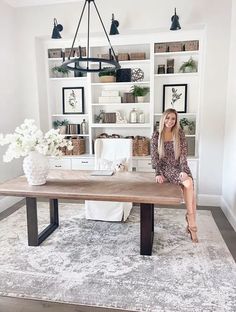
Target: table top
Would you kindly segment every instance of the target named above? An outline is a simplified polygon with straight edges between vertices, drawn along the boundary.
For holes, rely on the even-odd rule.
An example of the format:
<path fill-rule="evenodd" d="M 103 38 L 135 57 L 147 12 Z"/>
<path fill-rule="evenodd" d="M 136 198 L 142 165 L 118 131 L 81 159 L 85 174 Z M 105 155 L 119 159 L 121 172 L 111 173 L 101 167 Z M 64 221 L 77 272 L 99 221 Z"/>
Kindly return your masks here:
<path fill-rule="evenodd" d="M 129 202 L 144 203 L 170 205 L 180 205 L 183 201 L 182 191 L 180 186 L 168 183 L 158 184 L 155 181 L 155 177 L 153 173 L 139 172 L 117 172 L 111 176 L 91 176 L 92 171 L 64 170 L 50 170 L 46 184 L 39 186 L 30 186 L 27 182 L 25 176 L 18 177 L 0 184 L 0 195 L 27 197 L 31 197 L 57 199 L 70 199 L 93 200 Z"/>

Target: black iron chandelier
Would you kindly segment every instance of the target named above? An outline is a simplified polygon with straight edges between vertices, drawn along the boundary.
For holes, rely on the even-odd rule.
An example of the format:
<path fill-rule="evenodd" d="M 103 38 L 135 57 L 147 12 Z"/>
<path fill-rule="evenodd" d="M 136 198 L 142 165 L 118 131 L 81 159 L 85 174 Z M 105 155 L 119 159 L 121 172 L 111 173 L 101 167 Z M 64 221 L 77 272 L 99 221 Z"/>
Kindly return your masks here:
<path fill-rule="evenodd" d="M 87 72 L 101 72 L 107 70 L 107 67 L 114 70 L 119 69 L 120 65 L 114 51 L 107 33 L 100 15 L 94 0 L 85 0 L 85 2 L 82 11 L 75 34 L 73 41 L 67 61 L 63 62 L 62 67 L 72 71 Z M 93 3 L 98 16 L 101 23 L 107 39 L 110 47 L 109 50 L 109 59 L 102 58 L 98 58 L 90 57 L 90 5 L 91 1 Z M 87 4 L 88 8 L 87 9 L 88 18 L 87 33 L 87 44 L 86 55 L 84 58 L 82 55 L 82 49 L 80 46 L 78 50 L 79 52 L 79 56 L 75 58 L 71 59 L 72 54 L 74 50 L 74 47 L 83 15 Z"/>

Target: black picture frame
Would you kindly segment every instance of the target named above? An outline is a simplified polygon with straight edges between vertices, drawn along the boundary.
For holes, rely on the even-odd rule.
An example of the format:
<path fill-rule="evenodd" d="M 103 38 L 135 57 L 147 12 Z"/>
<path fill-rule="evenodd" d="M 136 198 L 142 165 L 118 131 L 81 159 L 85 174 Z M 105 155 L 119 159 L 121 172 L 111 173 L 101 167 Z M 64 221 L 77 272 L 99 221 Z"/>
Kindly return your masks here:
<path fill-rule="evenodd" d="M 64 114 L 84 114 L 84 87 L 63 87 L 62 90 L 63 113 Z"/>
<path fill-rule="evenodd" d="M 163 113 L 166 109 L 170 108 L 174 108 L 178 113 L 186 113 L 187 111 L 187 84 L 167 84 L 163 85 Z"/>

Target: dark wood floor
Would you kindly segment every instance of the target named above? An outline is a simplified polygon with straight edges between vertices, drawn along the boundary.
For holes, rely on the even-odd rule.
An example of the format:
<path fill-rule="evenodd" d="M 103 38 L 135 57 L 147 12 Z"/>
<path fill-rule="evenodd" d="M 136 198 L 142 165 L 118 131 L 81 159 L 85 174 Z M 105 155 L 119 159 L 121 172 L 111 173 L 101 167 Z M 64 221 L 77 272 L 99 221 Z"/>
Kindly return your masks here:
<path fill-rule="evenodd" d="M 124 310 L 116 309 L 110 309 L 94 307 L 78 305 L 66 304 L 51 302 L 32 300 L 29 299 L 15 298 L 0 296 L 0 312 L 105 312 L 109 311 L 114 312 L 121 312 Z M 232 255 L 236 262 L 236 233 L 226 218 L 224 214 L 220 208 L 216 207 L 198 207 L 199 210 L 210 210 L 226 244 Z M 10 208 L 6 211 L 0 214 L 0 220 L 6 217 L 19 208 L 25 202 L 23 200 L 21 203 Z"/>

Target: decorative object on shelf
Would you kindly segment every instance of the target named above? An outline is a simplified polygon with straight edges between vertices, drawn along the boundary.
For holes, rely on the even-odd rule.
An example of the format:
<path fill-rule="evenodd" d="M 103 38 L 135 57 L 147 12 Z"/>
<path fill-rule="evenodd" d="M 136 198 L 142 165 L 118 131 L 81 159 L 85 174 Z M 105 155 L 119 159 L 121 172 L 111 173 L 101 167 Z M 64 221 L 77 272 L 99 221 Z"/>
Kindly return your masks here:
<path fill-rule="evenodd" d="M 59 130 L 52 129 L 43 135 L 42 131 L 37 128 L 34 120 L 29 119 L 25 119 L 24 123 L 15 129 L 15 132 L 12 134 L 7 134 L 4 138 L 3 134 L 0 134 L 0 145 L 4 145 L 9 144 L 8 148 L 6 152 L 3 157 L 4 162 L 9 162 L 15 158 L 24 157 L 23 167 L 27 180 L 30 185 L 40 185 L 45 184 L 49 166 L 47 160 L 46 155 L 55 156 L 62 155 L 61 147 L 67 147 L 71 150 L 72 148 L 71 143 L 64 139 L 64 136 L 59 134 Z"/>
<path fill-rule="evenodd" d="M 71 52 L 68 58 L 68 60 L 63 63 L 63 67 L 64 67 L 72 71 L 77 70 L 84 72 L 102 72 L 104 67 L 103 64 L 108 64 L 114 69 L 119 69 L 120 65 L 114 51 L 102 20 L 99 12 L 95 3 L 95 0 L 85 0 L 85 1 L 79 20 L 73 41 L 71 48 Z M 106 37 L 111 51 L 110 55 L 110 59 L 90 57 L 90 11 L 91 13 L 90 6 L 91 3 L 93 3 L 96 12 L 100 21 Z M 88 28 L 87 37 L 87 56 L 85 57 L 82 56 L 82 53 L 80 53 L 80 56 L 74 59 L 71 59 L 71 54 L 73 50 L 76 40 L 82 19 L 85 10 L 87 3 L 88 5 L 87 9 L 88 15 L 88 20 L 87 18 L 88 25 L 87 30 Z M 75 66 L 72 65 L 75 64 Z"/>
<path fill-rule="evenodd" d="M 71 139 L 73 148 L 72 153 L 72 155 L 78 155 L 85 154 L 85 139 L 81 138 L 73 138 Z"/>
<path fill-rule="evenodd" d="M 55 17 L 54 20 L 54 25 L 51 38 L 54 39 L 60 39 L 61 37 L 60 33 L 63 29 L 63 26 L 62 25 L 57 23 L 57 19 Z"/>
<path fill-rule="evenodd" d="M 74 77 L 85 77 L 86 75 L 86 74 L 77 70 L 75 70 L 74 73 Z"/>
<path fill-rule="evenodd" d="M 128 53 L 118 53 L 118 60 L 121 61 L 125 61 L 130 60 L 130 57 Z"/>
<path fill-rule="evenodd" d="M 68 123 L 69 125 L 69 121 L 66 119 L 62 120 L 63 121 L 59 120 L 55 120 L 53 123 L 53 127 L 56 129 L 59 129 L 59 133 L 62 134 L 66 134 Z"/>
<path fill-rule="evenodd" d="M 138 123 L 145 123 L 145 115 L 143 111 L 140 111 L 138 115 Z"/>
<path fill-rule="evenodd" d="M 88 124 L 84 118 L 80 126 L 81 130 L 81 134 L 88 134 Z"/>
<path fill-rule="evenodd" d="M 180 118 L 180 125 L 186 135 L 191 135 L 195 134 L 195 122 L 194 120 L 190 120 L 186 118 L 182 118 L 181 120 Z"/>
<path fill-rule="evenodd" d="M 116 123 L 119 124 L 127 124 L 127 120 L 125 116 L 122 118 L 122 116 L 120 112 L 118 110 L 116 113 Z"/>
<path fill-rule="evenodd" d="M 197 67 L 197 63 L 191 56 L 188 61 L 184 62 L 181 66 L 179 70 L 179 72 L 186 73 L 197 72 L 198 66 Z"/>
<path fill-rule="evenodd" d="M 134 82 L 139 81 L 143 81 L 144 77 L 144 73 L 141 68 L 132 68 L 131 71 L 131 81 Z"/>
<path fill-rule="evenodd" d="M 121 68 L 123 69 L 118 69 L 116 72 L 116 82 L 131 82 L 131 68 Z"/>
<path fill-rule="evenodd" d="M 150 153 L 150 140 L 148 138 L 140 136 L 136 136 L 133 141 L 133 156 L 148 156 Z"/>
<path fill-rule="evenodd" d="M 59 49 L 57 48 L 55 49 L 49 49 L 48 52 L 48 58 L 61 58 L 62 56 L 62 50 L 60 47 Z"/>
<path fill-rule="evenodd" d="M 100 111 L 99 115 L 95 115 L 95 122 L 98 123 L 104 123 L 105 110 L 104 112 L 104 110 L 100 110 Z"/>
<path fill-rule="evenodd" d="M 104 70 L 98 74 L 100 82 L 104 83 L 111 82 L 115 82 L 116 80 L 116 71 L 112 68 L 104 68 Z"/>
<path fill-rule="evenodd" d="M 163 85 L 163 113 L 166 109 L 170 108 L 174 108 L 177 112 L 181 113 L 185 113 L 187 108 L 187 84 L 169 84 L 167 85 Z"/>
<path fill-rule="evenodd" d="M 61 66 L 55 66 L 51 69 L 52 73 L 52 77 L 53 76 L 52 78 L 56 78 L 68 77 L 69 71 L 69 70 Z"/>
<path fill-rule="evenodd" d="M 135 101 L 135 99 L 133 93 L 129 92 L 124 92 L 123 95 L 122 99 L 123 103 L 134 103 Z"/>
<path fill-rule="evenodd" d="M 199 50 L 199 42 L 198 40 L 195 40 L 191 41 L 184 41 L 183 44 L 183 51 L 195 51 Z"/>
<path fill-rule="evenodd" d="M 63 114 L 84 114 L 84 88 L 82 87 L 64 87 L 62 88 L 63 102 Z"/>
<path fill-rule="evenodd" d="M 119 34 L 118 28 L 119 24 L 119 23 L 118 21 L 114 19 L 114 15 L 112 12 L 112 19 L 111 24 L 110 31 L 109 35 L 115 35 Z"/>
<path fill-rule="evenodd" d="M 158 131 L 159 129 L 159 121 L 156 121 L 154 127 L 154 131 Z"/>
<path fill-rule="evenodd" d="M 129 122 L 132 123 L 137 123 L 138 121 L 138 116 L 137 109 L 135 108 L 133 108 L 130 113 L 129 118 Z"/>
<path fill-rule="evenodd" d="M 146 53 L 144 52 L 133 52 L 131 53 L 130 54 L 130 60 L 145 60 L 146 58 Z"/>
<path fill-rule="evenodd" d="M 182 42 L 169 42 L 168 45 L 168 52 L 181 52 L 182 50 L 182 46 L 183 48 Z"/>
<path fill-rule="evenodd" d="M 105 113 L 104 116 L 104 121 L 102 122 L 107 123 L 116 123 L 116 112 L 111 112 L 113 113 Z"/>
<path fill-rule="evenodd" d="M 68 130 L 67 129 L 68 134 L 72 134 L 70 135 L 76 134 L 80 134 L 80 125 L 78 124 L 68 124 L 67 128 Z"/>
<path fill-rule="evenodd" d="M 112 104 L 117 103 L 121 103 L 121 96 L 119 94 L 119 90 L 102 90 L 102 96 L 99 96 L 98 101 L 99 99 L 99 103 L 114 103 Z"/>
<path fill-rule="evenodd" d="M 135 85 L 134 84 L 131 88 L 131 92 L 132 92 L 134 96 L 136 101 L 139 102 L 144 102 L 144 98 L 147 93 L 148 95 L 149 89 L 149 87 L 143 87 Z"/>
<path fill-rule="evenodd" d="M 158 65 L 157 75 L 158 74 L 165 74 L 165 64 L 162 64 Z"/>
<path fill-rule="evenodd" d="M 171 30 L 177 30 L 181 29 L 181 27 L 179 23 L 179 17 L 176 13 L 176 7 L 174 13 L 174 14 L 171 18 L 172 25 L 171 23 L 170 31 Z"/>
<path fill-rule="evenodd" d="M 167 52 L 168 47 L 167 43 L 155 43 L 154 48 L 154 52 L 157 53 L 163 53 Z"/>
<path fill-rule="evenodd" d="M 174 59 L 167 59 L 167 74 L 173 74 L 174 72 Z"/>

